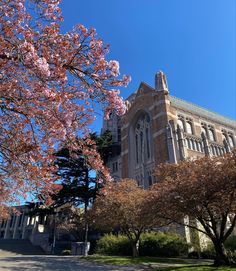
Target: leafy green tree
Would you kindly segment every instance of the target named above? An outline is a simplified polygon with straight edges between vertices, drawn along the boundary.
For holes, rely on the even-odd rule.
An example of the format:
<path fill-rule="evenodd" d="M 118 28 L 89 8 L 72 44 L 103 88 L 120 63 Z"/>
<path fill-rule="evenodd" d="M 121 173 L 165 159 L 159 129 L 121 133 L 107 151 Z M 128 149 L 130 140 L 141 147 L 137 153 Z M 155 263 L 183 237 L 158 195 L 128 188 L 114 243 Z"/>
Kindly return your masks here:
<path fill-rule="evenodd" d="M 97 146 L 97 150 L 101 157 L 104 163 L 105 164 L 106 164 L 110 155 L 112 155 L 112 147 L 113 143 L 111 131 L 107 130 L 99 136 L 95 133 L 93 133 L 90 135 L 93 140 L 95 140 Z"/>

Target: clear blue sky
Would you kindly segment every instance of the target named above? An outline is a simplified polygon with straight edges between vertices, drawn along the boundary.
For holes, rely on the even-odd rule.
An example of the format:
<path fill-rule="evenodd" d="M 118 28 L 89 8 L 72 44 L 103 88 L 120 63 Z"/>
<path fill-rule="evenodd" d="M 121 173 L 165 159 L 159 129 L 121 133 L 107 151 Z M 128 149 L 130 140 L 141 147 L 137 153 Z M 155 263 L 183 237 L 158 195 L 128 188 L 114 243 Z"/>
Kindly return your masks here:
<path fill-rule="evenodd" d="M 199 105 L 229 117 L 236 119 L 236 4 L 236 0 L 120 0 L 116 1 L 108 0 L 62 0 L 61 8 L 64 16 L 63 31 L 70 30 L 74 24 L 81 23 L 88 27 L 95 27 L 99 35 L 111 48 L 110 59 L 117 59 L 120 63 L 120 72 L 131 75 L 132 81 L 128 87 L 122 90 L 121 95 L 125 98 L 137 89 L 141 81 L 145 82 L 154 87 L 154 75 L 159 70 L 163 70 L 167 77 L 170 94 Z M 95 129 L 100 130 L 101 120 L 96 123 Z"/>

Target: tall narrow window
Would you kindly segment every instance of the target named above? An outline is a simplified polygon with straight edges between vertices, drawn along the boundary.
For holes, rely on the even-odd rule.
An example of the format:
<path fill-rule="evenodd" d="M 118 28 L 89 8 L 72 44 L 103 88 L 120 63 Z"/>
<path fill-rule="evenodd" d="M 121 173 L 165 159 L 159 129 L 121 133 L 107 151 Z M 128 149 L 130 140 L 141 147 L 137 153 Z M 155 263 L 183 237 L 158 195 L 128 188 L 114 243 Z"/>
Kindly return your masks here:
<path fill-rule="evenodd" d="M 150 129 L 151 131 L 150 124 L 150 117 L 146 114 L 142 114 L 137 121 L 135 127 L 134 126 L 135 138 L 135 145 L 134 143 L 136 159 L 136 164 L 139 164 L 144 162 L 151 157 L 150 137 Z"/>
<path fill-rule="evenodd" d="M 141 156 L 140 154 L 141 157 L 140 158 L 142 162 L 143 156 L 143 133 L 141 130 L 140 135 L 140 152 Z"/>
<path fill-rule="evenodd" d="M 152 184 L 152 179 L 151 175 L 148 176 L 148 181 L 150 187 Z"/>
<path fill-rule="evenodd" d="M 228 136 L 229 146 L 232 148 L 234 148 L 234 143 L 233 136 L 231 135 Z"/>
<path fill-rule="evenodd" d="M 190 139 L 187 138 L 187 148 L 190 149 L 191 149 L 191 146 Z"/>
<path fill-rule="evenodd" d="M 189 121 L 187 121 L 186 124 L 186 132 L 190 134 L 193 134 L 192 123 Z"/>
<path fill-rule="evenodd" d="M 138 136 L 136 133 L 135 137 L 136 151 L 136 162 L 138 165 L 139 161 L 139 157 L 138 144 Z"/>
<path fill-rule="evenodd" d="M 201 129 L 202 133 L 206 136 L 204 137 L 207 137 L 207 128 L 204 126 L 202 126 Z"/>
<path fill-rule="evenodd" d="M 209 136 L 209 140 L 214 141 L 215 141 L 215 137 L 214 133 L 213 128 L 211 128 L 208 130 Z"/>
<path fill-rule="evenodd" d="M 182 128 L 183 132 L 185 130 L 184 127 L 184 120 L 182 119 L 178 119 L 177 123 L 179 126 L 181 130 Z"/>
<path fill-rule="evenodd" d="M 149 130 L 150 129 L 146 128 L 146 138 L 147 152 L 147 157 L 150 158 L 150 152 L 149 137 Z"/>

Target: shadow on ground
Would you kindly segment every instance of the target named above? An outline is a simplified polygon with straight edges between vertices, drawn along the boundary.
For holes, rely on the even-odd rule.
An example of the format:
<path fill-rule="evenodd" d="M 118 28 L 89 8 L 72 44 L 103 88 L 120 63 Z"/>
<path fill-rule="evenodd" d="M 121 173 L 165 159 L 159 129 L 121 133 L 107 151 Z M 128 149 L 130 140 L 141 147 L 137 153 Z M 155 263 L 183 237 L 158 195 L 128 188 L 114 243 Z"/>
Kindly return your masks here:
<path fill-rule="evenodd" d="M 148 270 L 148 268 L 142 268 L 138 266 L 122 266 L 106 265 L 98 263 L 94 263 L 81 260 L 77 257 L 67 257 L 45 256 L 14 256 L 12 257 L 5 257 L 0 258 L 0 271 L 29 271 L 27 270 L 34 271 L 73 271 L 77 270 L 82 271 L 139 271 Z"/>

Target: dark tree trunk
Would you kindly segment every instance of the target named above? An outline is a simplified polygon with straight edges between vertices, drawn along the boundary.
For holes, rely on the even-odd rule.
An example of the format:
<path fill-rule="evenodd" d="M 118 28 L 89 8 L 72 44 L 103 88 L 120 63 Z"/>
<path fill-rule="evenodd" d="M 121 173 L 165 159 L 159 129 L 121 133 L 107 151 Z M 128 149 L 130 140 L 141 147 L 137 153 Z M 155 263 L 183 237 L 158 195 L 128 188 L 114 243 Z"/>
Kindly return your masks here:
<path fill-rule="evenodd" d="M 214 261 L 214 265 L 216 266 L 227 265 L 234 265 L 235 263 L 232 258 L 228 255 L 227 254 L 226 250 L 224 246 L 223 242 L 222 242 L 218 240 L 214 242 L 214 246 L 216 253 L 216 257 Z"/>
<path fill-rule="evenodd" d="M 132 256 L 134 257 L 138 257 L 139 255 L 139 240 L 137 241 L 133 241 L 132 244 Z"/>

